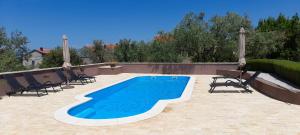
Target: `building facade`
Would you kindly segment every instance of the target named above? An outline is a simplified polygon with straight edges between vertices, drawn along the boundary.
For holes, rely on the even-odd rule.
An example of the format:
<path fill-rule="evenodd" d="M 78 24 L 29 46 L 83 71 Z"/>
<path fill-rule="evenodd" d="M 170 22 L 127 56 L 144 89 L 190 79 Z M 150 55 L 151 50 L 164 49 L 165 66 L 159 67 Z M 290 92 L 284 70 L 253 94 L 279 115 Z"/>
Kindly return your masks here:
<path fill-rule="evenodd" d="M 27 57 L 23 59 L 23 65 L 28 68 L 32 68 L 34 69 L 39 68 L 39 67 L 41 64 L 43 60 L 43 57 L 49 53 L 50 51 L 50 49 L 46 49 L 41 47 L 41 48 L 33 50 L 27 54 Z"/>

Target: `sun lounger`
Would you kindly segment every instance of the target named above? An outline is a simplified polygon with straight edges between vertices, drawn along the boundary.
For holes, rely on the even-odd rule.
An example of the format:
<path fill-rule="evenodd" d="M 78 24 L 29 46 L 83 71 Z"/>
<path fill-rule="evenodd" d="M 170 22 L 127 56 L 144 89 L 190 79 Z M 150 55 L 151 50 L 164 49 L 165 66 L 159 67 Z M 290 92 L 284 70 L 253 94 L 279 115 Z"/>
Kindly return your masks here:
<path fill-rule="evenodd" d="M 33 90 L 36 91 L 37 95 L 40 96 L 39 92 L 41 89 L 42 88 L 35 87 L 31 87 L 30 85 L 26 87 L 20 84 L 19 81 L 17 81 L 15 77 L 12 75 L 6 74 L 8 75 L 4 75 L 4 78 L 10 86 L 11 87 L 11 91 L 6 94 L 9 96 L 18 92 L 20 92 L 22 95 L 24 91 L 29 91 Z M 48 94 L 47 90 L 45 89 L 46 94 Z"/>
<path fill-rule="evenodd" d="M 53 87 L 60 86 L 61 90 L 62 89 L 61 87 L 61 83 L 57 83 L 55 84 L 50 81 L 47 81 L 43 83 L 36 80 L 32 73 L 28 72 L 24 73 L 23 72 L 24 77 L 28 83 L 29 84 L 28 88 L 31 89 L 43 89 L 47 90 L 47 88 L 51 88 L 54 89 L 52 90 L 56 92 L 55 88 Z"/>
<path fill-rule="evenodd" d="M 255 74 L 254 74 L 249 78 L 243 81 L 241 77 L 242 76 L 236 77 L 225 76 L 222 78 L 229 78 L 237 80 L 238 81 L 227 80 L 224 82 L 217 82 L 218 78 L 219 79 L 223 77 L 217 77 L 213 78 L 213 82 L 210 85 L 211 88 L 210 88 L 209 92 L 212 93 L 216 87 L 222 86 L 226 86 L 226 87 L 230 86 L 242 88 L 246 90 L 247 92 L 251 92 L 253 91 L 249 90 L 249 86 L 252 81 L 261 73 L 259 72 L 255 72 Z"/>
<path fill-rule="evenodd" d="M 12 90 L 6 93 L 8 96 L 9 96 L 18 92 L 22 92 L 21 93 L 26 90 L 26 87 L 25 87 L 19 83 L 13 75 L 7 74 L 2 76 L 4 77 L 4 78 L 9 85 L 11 89 Z"/>
<path fill-rule="evenodd" d="M 71 82 L 75 82 L 80 81 L 82 85 L 83 84 L 84 85 L 86 83 L 88 83 L 87 80 L 79 77 L 78 76 L 71 73 L 70 74 L 68 70 L 67 72 L 69 75 L 69 77 L 68 77 L 64 74 L 62 70 L 58 69 L 57 71 L 56 69 L 56 73 L 59 77 L 60 78 L 66 82 L 68 81 Z"/>
<path fill-rule="evenodd" d="M 70 74 L 72 74 L 79 77 L 80 78 L 87 79 L 91 82 L 95 81 L 93 82 L 96 82 L 96 78 L 93 76 L 89 76 L 81 72 L 82 73 L 78 73 L 76 74 L 74 70 L 69 71 L 72 73 Z M 93 80 L 93 81 L 92 81 L 92 80 Z"/>

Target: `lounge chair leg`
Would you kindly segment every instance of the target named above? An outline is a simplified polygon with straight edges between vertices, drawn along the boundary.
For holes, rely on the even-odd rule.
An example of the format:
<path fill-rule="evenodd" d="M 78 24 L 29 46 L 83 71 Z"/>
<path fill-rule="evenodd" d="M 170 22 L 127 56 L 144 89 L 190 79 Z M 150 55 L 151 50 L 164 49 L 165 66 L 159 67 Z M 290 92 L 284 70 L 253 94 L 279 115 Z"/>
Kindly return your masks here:
<path fill-rule="evenodd" d="M 244 87 L 242 88 L 244 88 L 246 92 L 252 93 L 252 91 L 246 86 Z"/>
<path fill-rule="evenodd" d="M 57 90 L 55 90 L 53 86 L 51 86 L 54 92 L 57 92 Z"/>
<path fill-rule="evenodd" d="M 48 95 L 48 92 L 46 88 L 44 88 L 47 95 Z"/>
<path fill-rule="evenodd" d="M 211 87 L 209 91 L 209 93 L 213 93 L 213 92 L 215 88 L 216 87 L 212 86 Z"/>
<path fill-rule="evenodd" d="M 63 90 L 62 85 L 60 83 L 60 87 L 63 92 Z"/>
<path fill-rule="evenodd" d="M 81 79 L 80 81 L 82 84 L 83 86 L 84 84 L 84 83 Z"/>
<path fill-rule="evenodd" d="M 36 90 L 37 96 L 40 97 L 40 96 L 37 89 Z"/>

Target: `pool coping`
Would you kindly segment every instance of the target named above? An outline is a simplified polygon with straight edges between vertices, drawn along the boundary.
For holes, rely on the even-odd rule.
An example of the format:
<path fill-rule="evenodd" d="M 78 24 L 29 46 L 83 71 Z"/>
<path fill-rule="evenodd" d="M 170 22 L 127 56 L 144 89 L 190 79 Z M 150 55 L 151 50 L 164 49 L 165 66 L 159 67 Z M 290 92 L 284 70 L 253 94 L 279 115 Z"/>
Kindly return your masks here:
<path fill-rule="evenodd" d="M 111 86 L 136 77 L 143 76 L 159 76 L 157 75 L 138 75 L 136 76 L 130 77 L 116 82 L 84 93 L 76 96 L 75 97 L 78 101 L 69 105 L 66 106 L 56 111 L 54 114 L 55 119 L 62 122 L 74 125 L 89 126 L 100 126 L 117 125 L 135 122 L 147 119 L 155 116 L 162 112 L 169 103 L 176 103 L 186 101 L 190 99 L 194 86 L 196 79 L 195 77 L 188 75 L 158 75 L 161 76 L 189 76 L 190 78 L 180 98 L 164 100 L 159 100 L 151 109 L 146 112 L 136 115 L 122 118 L 104 119 L 87 119 L 74 117 L 68 114 L 68 110 L 75 106 L 91 100 L 93 98 L 85 97 L 85 96 L 89 94 L 104 88 L 109 87 Z"/>

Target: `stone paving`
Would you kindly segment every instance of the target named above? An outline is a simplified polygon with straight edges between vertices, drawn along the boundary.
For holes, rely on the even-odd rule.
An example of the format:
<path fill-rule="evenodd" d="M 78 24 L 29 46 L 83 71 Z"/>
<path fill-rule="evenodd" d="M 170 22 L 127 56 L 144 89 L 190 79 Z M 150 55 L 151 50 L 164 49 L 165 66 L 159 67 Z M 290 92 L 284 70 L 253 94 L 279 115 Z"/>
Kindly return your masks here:
<path fill-rule="evenodd" d="M 9 135 L 13 134 L 28 135 L 38 134 L 61 135 L 80 135 L 84 134 L 93 135 L 146 135 L 195 135 L 222 134 L 263 135 L 300 135 L 300 106 L 289 104 L 272 99 L 261 94 L 255 91 L 251 94 L 247 93 L 242 93 L 240 89 L 228 87 L 224 87 L 216 88 L 216 93 L 208 94 L 209 86 L 212 76 L 206 75 L 194 75 L 197 79 L 193 92 L 191 100 L 186 102 L 170 104 L 163 112 L 156 116 L 149 119 L 133 123 L 122 125 L 98 127 L 76 126 L 63 123 L 54 119 L 54 112 L 60 108 L 75 102 L 74 96 L 81 94 L 87 91 L 111 84 L 117 81 L 141 74 L 120 74 L 118 75 L 107 75 L 97 76 L 97 83 L 85 85 L 76 85 L 74 89 L 70 89 L 47 95 L 40 97 L 34 95 L 22 96 L 3 97 L 0 101 L 0 135 Z"/>

